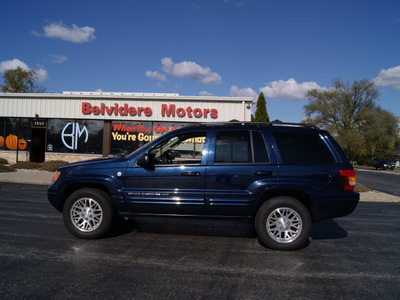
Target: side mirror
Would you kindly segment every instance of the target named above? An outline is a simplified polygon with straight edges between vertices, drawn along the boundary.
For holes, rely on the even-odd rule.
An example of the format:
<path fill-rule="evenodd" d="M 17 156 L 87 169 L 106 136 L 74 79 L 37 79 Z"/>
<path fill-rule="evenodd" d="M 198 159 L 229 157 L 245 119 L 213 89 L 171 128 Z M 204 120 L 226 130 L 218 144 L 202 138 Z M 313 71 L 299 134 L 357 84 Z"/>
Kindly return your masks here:
<path fill-rule="evenodd" d="M 138 166 L 146 168 L 153 167 L 153 164 L 150 158 L 149 154 L 144 154 L 144 155 L 140 157 L 137 161 L 137 164 Z"/>

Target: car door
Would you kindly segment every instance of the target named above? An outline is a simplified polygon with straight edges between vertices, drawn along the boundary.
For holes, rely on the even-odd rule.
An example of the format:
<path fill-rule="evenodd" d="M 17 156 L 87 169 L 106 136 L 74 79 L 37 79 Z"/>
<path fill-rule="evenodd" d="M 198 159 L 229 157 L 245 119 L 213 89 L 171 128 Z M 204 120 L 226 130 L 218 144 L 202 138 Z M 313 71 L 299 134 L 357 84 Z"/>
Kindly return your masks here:
<path fill-rule="evenodd" d="M 209 215 L 240 216 L 251 216 L 258 203 L 261 193 L 274 188 L 277 182 L 278 168 L 274 162 L 274 158 L 270 155 L 265 142 L 268 137 L 264 136 L 260 130 L 245 130 L 218 128 L 213 133 L 213 143 L 210 150 L 206 181 L 206 202 Z"/>
<path fill-rule="evenodd" d="M 209 144 L 209 138 L 206 130 L 201 131 L 192 131 L 171 136 L 163 140 L 147 152 L 151 160 L 151 164 L 147 167 L 141 167 L 136 164 L 126 169 L 124 194 L 128 211 L 132 213 L 141 214 L 196 215 L 206 215 L 206 209 L 204 199 L 206 160 L 206 155 Z"/>

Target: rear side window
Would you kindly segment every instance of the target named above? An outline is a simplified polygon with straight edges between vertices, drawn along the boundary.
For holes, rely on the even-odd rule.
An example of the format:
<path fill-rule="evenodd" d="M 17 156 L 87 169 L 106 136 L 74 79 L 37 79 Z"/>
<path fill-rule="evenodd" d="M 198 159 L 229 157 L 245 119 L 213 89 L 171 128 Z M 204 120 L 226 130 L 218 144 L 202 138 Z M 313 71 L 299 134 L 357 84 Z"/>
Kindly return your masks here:
<path fill-rule="evenodd" d="M 283 162 L 287 164 L 313 164 L 334 163 L 335 159 L 320 135 L 315 133 L 286 132 L 274 132 L 273 134 L 277 144 Z"/>
<path fill-rule="evenodd" d="M 221 131 L 217 133 L 215 151 L 215 156 L 214 163 L 251 163 L 252 159 L 250 139 L 250 131 Z"/>
<path fill-rule="evenodd" d="M 269 163 L 269 158 L 266 147 L 264 139 L 260 131 L 253 131 L 252 134 L 253 141 L 254 155 L 254 162 L 257 163 Z"/>
<path fill-rule="evenodd" d="M 218 131 L 216 138 L 215 154 L 214 163 L 221 163 L 243 164 L 247 163 L 269 163 L 269 158 L 264 139 L 260 131 Z"/>

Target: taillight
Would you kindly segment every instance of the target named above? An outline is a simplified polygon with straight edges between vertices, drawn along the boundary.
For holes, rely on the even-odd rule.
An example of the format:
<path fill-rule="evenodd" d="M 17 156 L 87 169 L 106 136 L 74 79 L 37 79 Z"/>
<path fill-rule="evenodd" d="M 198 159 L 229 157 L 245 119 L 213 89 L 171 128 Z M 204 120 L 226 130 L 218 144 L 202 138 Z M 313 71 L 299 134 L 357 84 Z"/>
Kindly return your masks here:
<path fill-rule="evenodd" d="M 356 179 L 355 173 L 354 169 L 347 169 L 343 170 L 340 170 L 340 174 L 343 187 L 345 191 L 353 191 L 355 187 Z"/>

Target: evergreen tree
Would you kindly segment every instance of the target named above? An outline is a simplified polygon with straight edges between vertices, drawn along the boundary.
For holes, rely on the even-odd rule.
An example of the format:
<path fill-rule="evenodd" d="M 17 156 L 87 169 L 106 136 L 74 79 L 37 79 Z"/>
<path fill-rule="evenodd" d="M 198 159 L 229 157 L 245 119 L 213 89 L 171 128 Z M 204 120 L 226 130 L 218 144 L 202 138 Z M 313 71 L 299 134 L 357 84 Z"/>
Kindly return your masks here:
<path fill-rule="evenodd" d="M 256 110 L 254 119 L 252 119 L 252 121 L 257 122 L 270 122 L 270 121 L 266 106 L 266 100 L 263 93 L 261 92 L 258 98 L 257 103 L 257 108 Z"/>

